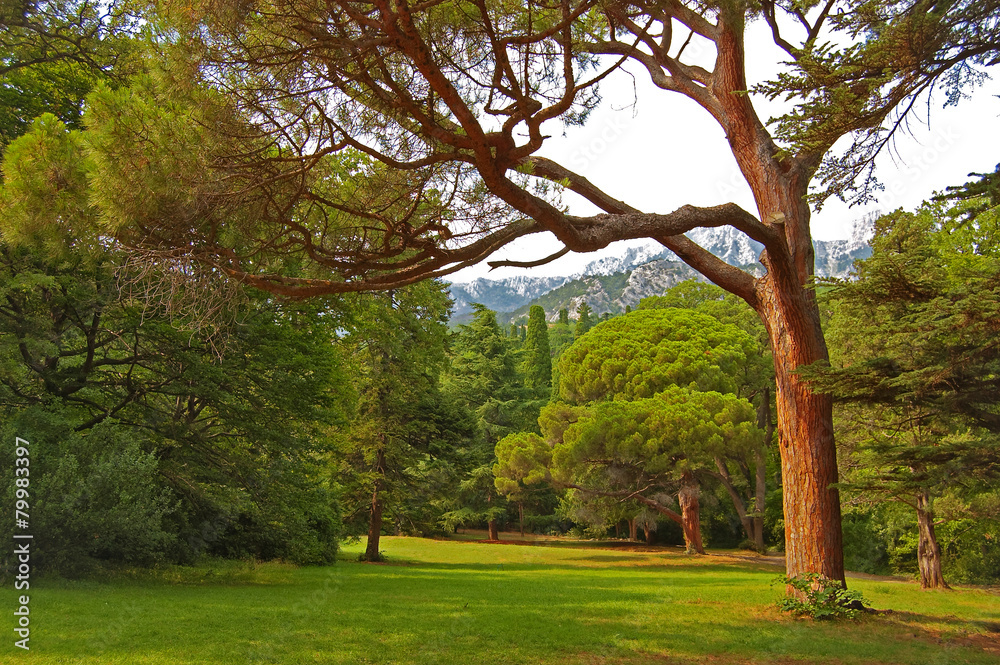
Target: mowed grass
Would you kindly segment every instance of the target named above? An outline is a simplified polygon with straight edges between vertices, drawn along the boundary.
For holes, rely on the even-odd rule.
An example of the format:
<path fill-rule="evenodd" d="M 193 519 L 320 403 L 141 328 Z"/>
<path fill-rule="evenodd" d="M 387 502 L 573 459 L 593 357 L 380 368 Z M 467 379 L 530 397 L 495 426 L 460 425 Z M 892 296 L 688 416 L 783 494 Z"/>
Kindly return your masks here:
<path fill-rule="evenodd" d="M 175 568 L 102 582 L 37 581 L 31 591 L 31 652 L 13 648 L 16 595 L 7 579 L 0 595 L 0 612 L 5 617 L 0 657 L 2 663 L 144 664 L 261 663 L 531 664 L 750 663 L 908 663 L 917 664 L 1000 663 L 1000 596 L 980 590 L 924 592 L 909 582 L 851 580 L 877 608 L 894 610 L 854 622 L 816 622 L 785 617 L 774 606 L 783 593 L 777 568 L 719 554 L 693 558 L 671 549 L 638 551 L 586 542 L 544 541 L 531 545 L 387 538 L 382 546 L 390 562 L 376 565 L 353 562 L 364 543 L 345 547 L 341 562 L 329 567 L 297 568 L 279 564 L 219 564 L 187 569 Z"/>

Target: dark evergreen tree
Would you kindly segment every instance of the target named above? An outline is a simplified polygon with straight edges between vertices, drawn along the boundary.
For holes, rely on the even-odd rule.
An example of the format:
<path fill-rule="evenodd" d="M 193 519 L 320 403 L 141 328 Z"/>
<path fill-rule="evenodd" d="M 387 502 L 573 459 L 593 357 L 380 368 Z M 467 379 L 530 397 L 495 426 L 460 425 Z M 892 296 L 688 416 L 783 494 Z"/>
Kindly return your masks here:
<path fill-rule="evenodd" d="M 413 476 L 407 471 L 432 455 L 435 446 L 441 446 L 438 428 L 431 425 L 444 407 L 438 381 L 445 359 L 447 324 L 451 303 L 447 293 L 438 282 L 426 282 L 401 289 L 367 296 L 357 314 L 356 324 L 347 341 L 353 350 L 359 403 L 357 415 L 341 436 L 342 456 L 339 462 L 338 476 L 346 487 L 344 501 L 348 520 L 363 520 L 367 525 L 368 543 L 362 559 L 373 562 L 382 560 L 379 545 L 386 520 L 412 492 Z"/>
<path fill-rule="evenodd" d="M 525 359 L 524 366 L 525 387 L 537 393 L 551 386 L 552 364 L 548 333 L 548 327 L 544 310 L 541 306 L 533 305 L 529 311 L 529 321 L 524 348 Z"/>
<path fill-rule="evenodd" d="M 854 279 L 838 281 L 828 295 L 833 368 L 810 370 L 817 387 L 836 395 L 841 404 L 838 414 L 842 425 L 847 487 L 869 501 L 895 500 L 910 506 L 916 513 L 918 536 L 917 561 L 922 587 L 947 587 L 942 571 L 942 550 L 934 530 L 943 523 L 934 506 L 938 500 L 969 505 L 975 492 L 989 487 L 1000 471 L 1000 337 L 1000 254 L 997 206 L 984 198 L 961 201 L 955 208 L 942 201 L 926 205 L 915 213 L 899 211 L 878 219 L 871 258 L 856 263 Z M 960 517 L 961 510 L 952 510 L 951 518 Z"/>
<path fill-rule="evenodd" d="M 442 518 L 449 527 L 484 521 L 488 527 L 490 540 L 498 539 L 499 521 L 506 512 L 505 502 L 493 485 L 491 469 L 495 461 L 494 450 L 497 441 L 513 431 L 533 428 L 540 406 L 531 402 L 519 369 L 517 354 L 497 324 L 495 312 L 480 304 L 474 304 L 474 317 L 469 324 L 461 326 L 452 339 L 452 359 L 447 381 L 448 391 L 475 413 L 479 427 L 479 435 L 469 446 L 465 468 L 453 509 Z"/>

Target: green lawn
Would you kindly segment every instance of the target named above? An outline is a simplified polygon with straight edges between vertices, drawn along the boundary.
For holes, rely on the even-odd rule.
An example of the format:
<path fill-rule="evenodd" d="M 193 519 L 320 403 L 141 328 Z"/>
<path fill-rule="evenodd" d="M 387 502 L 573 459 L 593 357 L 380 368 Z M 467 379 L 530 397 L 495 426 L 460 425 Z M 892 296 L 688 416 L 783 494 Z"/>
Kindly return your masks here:
<path fill-rule="evenodd" d="M 815 622 L 784 617 L 774 607 L 784 589 L 773 584 L 780 570 L 723 556 L 689 557 L 675 550 L 633 551 L 613 546 L 566 541 L 524 545 L 386 538 L 383 546 L 390 563 L 375 565 L 352 562 L 364 544 L 345 547 L 342 562 L 327 568 L 297 568 L 276 564 L 219 564 L 192 569 L 174 569 L 106 583 L 42 580 L 31 592 L 31 651 L 13 648 L 13 614 L 17 593 L 5 582 L 0 598 L 7 642 L 0 646 L 0 663 L 175 664 L 212 663 L 345 663 L 563 664 L 716 663 L 910 663 L 917 664 L 1000 663 L 1000 596 L 982 591 L 922 592 L 913 583 L 851 580 L 877 608 L 895 611 L 852 623 Z"/>

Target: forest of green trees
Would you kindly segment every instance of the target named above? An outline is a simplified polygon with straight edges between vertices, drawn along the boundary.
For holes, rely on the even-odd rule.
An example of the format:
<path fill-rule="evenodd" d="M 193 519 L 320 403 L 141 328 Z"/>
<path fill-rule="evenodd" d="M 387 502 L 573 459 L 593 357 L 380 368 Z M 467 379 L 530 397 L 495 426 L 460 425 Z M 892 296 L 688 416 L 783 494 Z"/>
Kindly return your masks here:
<path fill-rule="evenodd" d="M 249 289 L 206 329 L 178 311 L 152 306 L 131 295 L 130 264 L 120 252 L 63 238 L 31 236 L 4 242 L 0 341 L 4 436 L 31 440 L 39 566 L 70 575 L 113 563 L 191 562 L 204 555 L 313 563 L 333 562 L 340 540 L 368 535 L 368 559 L 379 559 L 379 534 L 440 536 L 461 528 L 554 534 L 687 546 L 781 551 L 784 539 L 773 407 L 774 379 L 765 332 L 750 308 L 718 287 L 690 280 L 643 302 L 637 310 L 598 322 L 584 302 L 573 316 L 532 306 L 529 317 L 502 330 L 493 311 L 477 304 L 472 322 L 450 329 L 447 285 L 431 281 L 380 294 L 286 302 Z M 872 258 L 857 263 L 854 278 L 819 286 L 834 370 L 810 367 L 811 377 L 842 399 L 836 411 L 845 507 L 845 556 L 849 569 L 873 573 L 918 573 L 927 585 L 1000 581 L 1000 456 L 995 431 L 1000 259 L 996 202 L 979 196 L 962 202 L 931 202 L 916 213 L 896 213 L 878 220 Z M 7 152 L 5 196 L 19 186 L 17 158 L 50 129 L 41 120 Z M 5 496 L 14 499 L 13 478 L 4 478 Z"/>
<path fill-rule="evenodd" d="M 237 3 L 0 3 L 0 150 L 0 433 L 30 441 L 33 566 L 69 577 L 119 565 L 185 564 L 211 557 L 331 564 L 345 540 L 367 537 L 363 561 L 383 560 L 380 535 L 445 536 L 461 529 L 578 536 L 683 546 L 693 554 L 717 547 L 788 553 L 789 575 L 812 571 L 842 581 L 843 570 L 915 576 L 926 587 L 1000 583 L 1000 169 L 934 194 L 916 211 L 895 210 L 877 219 L 872 253 L 844 280 L 813 279 L 806 196 L 811 176 L 848 199 L 875 153 L 863 140 L 840 173 L 819 162 L 840 137 L 859 132 L 871 142 L 890 110 L 961 63 L 990 65 L 996 37 L 968 28 L 996 21 L 961 13 L 933 43 L 893 70 L 877 48 L 835 53 L 811 37 L 790 52 L 799 73 L 780 82 L 810 100 L 780 120 L 775 143 L 743 104 L 746 80 L 708 73 L 628 51 L 625 42 L 655 42 L 637 16 L 589 3 L 533 3 L 521 22 L 481 2 L 468 15 L 431 2 L 412 10 L 331 11 L 289 1 L 254 15 Z M 569 62 L 596 69 L 599 54 L 638 58 L 664 89 L 687 94 L 718 118 L 749 181 L 781 182 L 780 193 L 756 187 L 760 220 L 732 204 L 646 217 L 535 152 L 543 119 L 582 123 L 599 100 Z M 470 322 L 452 328 L 447 276 L 509 242 L 542 230 L 552 230 L 570 250 L 591 251 L 623 238 L 654 237 L 718 285 L 686 281 L 622 314 L 534 308 L 507 328 L 478 303 Z M 702 253 L 682 233 L 729 223 L 765 245 L 759 279 Z M 689 11 L 671 10 L 722 49 L 743 29 L 744 12 L 725 5 L 710 11 L 718 27 Z M 560 187 L 582 194 L 605 212 L 576 218 L 551 201 Z M 894 39 L 873 7 L 842 30 Z M 8 507 L 19 497 L 15 475 L 4 473 L 0 491 Z M 957 99 L 976 76 L 961 69 L 947 81 Z M 0 469 L 15 469 L 14 448 L 0 445 Z M 499 62 L 493 84 L 473 52 Z M 752 16 L 774 21 L 775 3 L 762 2 Z M 900 19 L 913 16 L 909 4 L 888 3 Z M 521 52 L 514 67 L 496 53 Z M 520 122 L 530 143 L 512 138 Z M 483 130 L 481 114 L 500 120 Z"/>

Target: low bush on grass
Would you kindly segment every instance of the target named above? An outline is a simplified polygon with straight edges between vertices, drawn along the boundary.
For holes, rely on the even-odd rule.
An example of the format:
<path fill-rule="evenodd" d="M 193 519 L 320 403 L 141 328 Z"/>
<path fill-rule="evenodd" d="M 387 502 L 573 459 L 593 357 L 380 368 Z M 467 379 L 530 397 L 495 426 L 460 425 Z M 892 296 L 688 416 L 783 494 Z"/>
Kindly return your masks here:
<path fill-rule="evenodd" d="M 799 616 L 809 616 L 815 619 L 835 619 L 839 618 L 856 619 L 868 606 L 860 591 L 845 589 L 838 581 L 829 579 L 814 573 L 810 573 L 799 576 L 779 578 L 779 581 L 801 593 L 801 597 L 791 596 L 783 598 L 778 604 L 780 610 Z"/>

